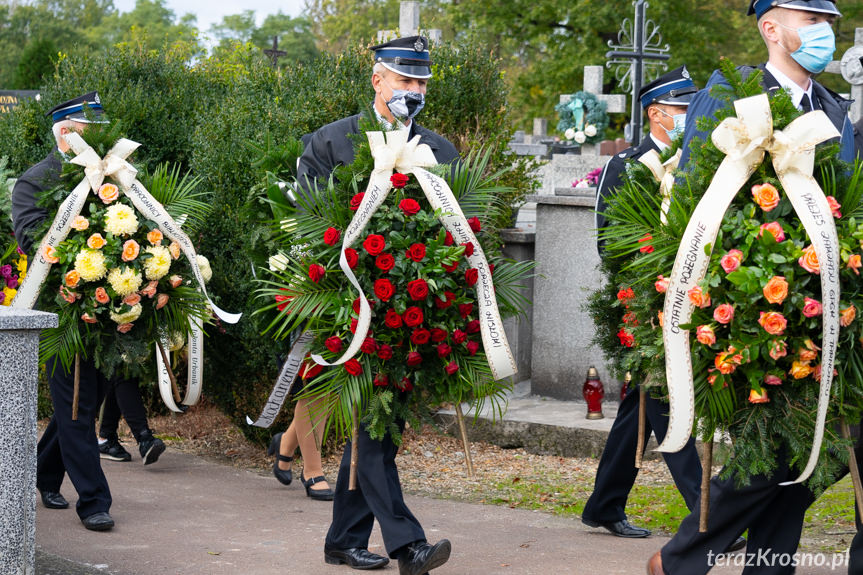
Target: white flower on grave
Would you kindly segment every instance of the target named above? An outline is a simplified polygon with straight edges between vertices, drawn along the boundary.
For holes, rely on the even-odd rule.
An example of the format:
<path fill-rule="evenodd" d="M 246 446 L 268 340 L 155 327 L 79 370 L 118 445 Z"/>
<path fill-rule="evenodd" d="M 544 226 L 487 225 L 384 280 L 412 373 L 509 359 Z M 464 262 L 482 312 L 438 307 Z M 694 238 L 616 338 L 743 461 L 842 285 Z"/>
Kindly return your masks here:
<path fill-rule="evenodd" d="M 586 140 L 586 136 L 584 132 L 582 131 L 577 131 L 574 135 L 573 139 L 578 143 L 581 144 L 585 142 Z"/>
<path fill-rule="evenodd" d="M 138 319 L 142 312 L 142 305 L 139 303 L 130 308 L 129 310 L 123 313 L 118 313 L 114 311 L 109 311 L 110 318 L 118 324 L 132 323 Z"/>
<path fill-rule="evenodd" d="M 587 137 L 592 137 L 596 136 L 597 132 L 597 129 L 595 125 L 589 124 L 585 127 L 584 132 Z"/>
<path fill-rule="evenodd" d="M 196 260 L 200 270 L 205 283 L 209 283 L 212 277 L 213 273 L 210 264 L 209 260 L 204 256 L 196 253 Z"/>
<path fill-rule="evenodd" d="M 576 131 L 572 128 L 570 128 L 566 130 L 564 134 L 566 139 L 569 140 L 573 140 L 575 137 Z"/>
<path fill-rule="evenodd" d="M 288 258 L 284 254 L 280 252 L 269 258 L 269 267 L 271 271 L 277 271 L 284 272 L 289 262 Z"/>
<path fill-rule="evenodd" d="M 591 187 L 587 179 L 583 179 L 578 181 L 577 182 L 573 187 L 577 189 L 582 189 Z"/>

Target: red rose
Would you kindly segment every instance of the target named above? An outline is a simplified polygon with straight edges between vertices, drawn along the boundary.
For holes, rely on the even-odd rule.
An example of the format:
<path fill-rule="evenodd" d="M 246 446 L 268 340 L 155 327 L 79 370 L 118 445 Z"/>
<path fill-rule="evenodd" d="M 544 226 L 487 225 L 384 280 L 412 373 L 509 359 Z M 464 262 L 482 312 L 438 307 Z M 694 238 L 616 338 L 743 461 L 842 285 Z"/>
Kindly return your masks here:
<path fill-rule="evenodd" d="M 377 352 L 377 344 L 372 337 L 366 337 L 362 344 L 360 349 L 363 353 L 370 354 Z"/>
<path fill-rule="evenodd" d="M 386 313 L 384 320 L 385 325 L 390 328 L 395 329 L 402 327 L 402 317 L 393 309 L 389 309 Z"/>
<path fill-rule="evenodd" d="M 349 359 L 344 365 L 345 369 L 350 375 L 357 376 L 361 375 L 363 371 L 362 365 L 355 359 Z"/>
<path fill-rule="evenodd" d="M 414 215 L 420 211 L 420 206 L 417 201 L 409 198 L 401 200 L 398 206 L 406 216 L 410 216 Z"/>
<path fill-rule="evenodd" d="M 413 331 L 410 338 L 412 343 L 418 345 L 422 345 L 428 343 L 430 339 L 430 332 L 425 329 L 421 328 Z"/>
<path fill-rule="evenodd" d="M 357 265 L 359 256 L 357 251 L 351 248 L 347 248 L 344 252 L 346 260 L 350 269 L 354 269 Z"/>
<path fill-rule="evenodd" d="M 458 267 L 459 266 L 459 262 L 458 261 L 454 261 L 449 265 L 445 264 L 441 264 L 444 269 L 444 270 L 450 273 L 454 272 Z"/>
<path fill-rule="evenodd" d="M 350 203 L 350 209 L 353 211 L 357 211 L 364 197 L 364 191 L 356 194 L 351 198 Z"/>
<path fill-rule="evenodd" d="M 303 364 L 300 376 L 302 380 L 303 379 L 311 379 L 318 375 L 322 370 L 322 366 L 312 362 L 307 362 Z"/>
<path fill-rule="evenodd" d="M 473 356 L 478 352 L 479 348 L 479 343 L 475 341 L 467 341 L 466 346 L 467 350 L 470 355 Z"/>
<path fill-rule="evenodd" d="M 359 314 L 360 308 L 360 298 L 358 297 L 353 301 L 352 306 L 353 312 Z"/>
<path fill-rule="evenodd" d="M 406 253 L 406 257 L 416 262 L 420 262 L 426 255 L 426 245 L 419 243 L 414 243 L 407 249 Z"/>
<path fill-rule="evenodd" d="M 394 258 L 391 254 L 387 253 L 382 253 L 376 257 L 375 263 L 376 267 L 384 272 L 387 272 L 393 268 L 395 264 Z"/>
<path fill-rule="evenodd" d="M 417 301 L 424 300 L 428 295 L 428 286 L 425 280 L 420 278 L 412 281 L 407 284 L 407 290 L 411 298 Z"/>
<path fill-rule="evenodd" d="M 413 306 L 406 309 L 405 313 L 403 315 L 404 323 L 409 327 L 413 327 L 417 326 L 421 324 L 424 318 L 422 310 L 415 306 Z"/>
<path fill-rule="evenodd" d="M 405 174 L 396 172 L 392 174 L 390 179 L 393 187 L 399 189 L 404 188 L 410 178 Z"/>
<path fill-rule="evenodd" d="M 383 236 L 375 234 L 370 234 L 363 243 L 363 246 L 370 255 L 376 256 L 382 253 L 386 246 L 385 240 Z"/>
<path fill-rule="evenodd" d="M 318 264 L 311 264 L 309 267 L 308 274 L 309 278 L 315 283 L 317 283 L 324 277 L 325 273 L 325 268 Z"/>
<path fill-rule="evenodd" d="M 475 233 L 479 232 L 481 229 L 481 223 L 478 217 L 471 217 L 467 221 L 472 231 Z"/>
<path fill-rule="evenodd" d="M 340 231 L 330 226 L 324 233 L 324 242 L 326 245 L 333 246 L 337 243 L 340 237 Z"/>
<path fill-rule="evenodd" d="M 388 301 L 394 294 L 394 287 L 390 280 L 385 278 L 374 281 L 374 291 L 376 296 L 382 301 Z"/>
<path fill-rule="evenodd" d="M 406 377 L 404 377 L 397 386 L 400 390 L 409 392 L 413 389 L 413 385 L 410 380 Z M 421 357 L 420 360 L 421 363 Z"/>
<path fill-rule="evenodd" d="M 357 328 L 358 322 L 357 318 L 352 318 L 350 325 L 350 330 L 352 334 L 355 334 Z"/>
<path fill-rule="evenodd" d="M 275 295 L 275 301 L 280 302 L 277 306 L 278 311 L 283 311 L 287 307 L 291 300 L 293 296 L 279 295 Z M 285 288 L 279 288 L 283 291 L 289 291 Z"/>
<path fill-rule="evenodd" d="M 464 256 L 467 257 L 473 255 L 474 249 L 473 243 L 471 242 L 466 242 L 468 243 L 460 244 L 465 247 Z"/>
<path fill-rule="evenodd" d="M 634 336 L 623 328 L 621 328 L 617 334 L 621 344 L 626 347 L 631 347 L 635 344 Z"/>
<path fill-rule="evenodd" d="M 339 353 L 343 347 L 343 343 L 340 337 L 336 336 L 331 336 L 325 340 L 324 344 L 327 349 L 333 353 Z"/>
<path fill-rule="evenodd" d="M 473 303 L 468 303 L 466 304 L 459 304 L 459 313 L 462 319 L 467 318 L 472 313 L 473 309 Z"/>
<path fill-rule="evenodd" d="M 431 337 L 433 342 L 438 343 L 444 341 L 448 337 L 448 333 L 446 330 L 439 328 L 432 328 L 431 331 Z"/>
<path fill-rule="evenodd" d="M 638 249 L 642 253 L 651 253 L 655 250 L 652 245 L 647 243 Z M 638 244 L 639 243 L 651 242 L 653 238 L 649 233 L 642 238 L 638 240 Z"/>
<path fill-rule="evenodd" d="M 440 358 L 444 358 L 448 356 L 452 350 L 448 344 L 442 343 L 437 346 L 437 353 Z"/>
<path fill-rule="evenodd" d="M 454 243 L 454 239 L 450 232 L 446 231 L 445 235 L 444 244 L 446 246 L 452 246 Z"/>
<path fill-rule="evenodd" d="M 470 268 L 465 271 L 465 279 L 468 285 L 472 286 L 476 284 L 478 280 L 478 270 L 475 268 Z"/>
<path fill-rule="evenodd" d="M 450 363 L 445 366 L 445 370 L 448 375 L 452 375 L 456 373 L 459 369 L 458 365 L 455 361 L 451 361 Z"/>
<path fill-rule="evenodd" d="M 373 380 L 374 386 L 378 386 L 385 387 L 389 384 L 388 376 L 385 374 L 377 374 Z"/>
<path fill-rule="evenodd" d="M 453 331 L 452 337 L 454 343 L 459 344 L 463 343 L 467 338 L 467 333 L 459 329 Z"/>
<path fill-rule="evenodd" d="M 490 274 L 492 274 L 493 275 L 495 267 L 495 264 L 491 263 L 488 264 Z"/>
<path fill-rule="evenodd" d="M 380 344 L 378 348 L 377 353 L 378 357 L 383 360 L 390 360 L 393 356 L 393 352 L 392 347 L 386 344 Z"/>
<path fill-rule="evenodd" d="M 412 351 L 407 354 L 406 362 L 408 366 L 415 367 L 422 363 L 422 357 L 420 353 L 415 351 Z"/>
<path fill-rule="evenodd" d="M 434 300 L 435 306 L 439 309 L 443 309 L 447 308 L 452 305 L 452 303 L 456 297 L 453 292 L 445 291 L 444 294 L 444 300 L 437 296 Z"/>
<path fill-rule="evenodd" d="M 472 334 L 480 331 L 480 325 L 479 320 L 471 320 L 467 325 L 466 330 L 468 334 Z"/>

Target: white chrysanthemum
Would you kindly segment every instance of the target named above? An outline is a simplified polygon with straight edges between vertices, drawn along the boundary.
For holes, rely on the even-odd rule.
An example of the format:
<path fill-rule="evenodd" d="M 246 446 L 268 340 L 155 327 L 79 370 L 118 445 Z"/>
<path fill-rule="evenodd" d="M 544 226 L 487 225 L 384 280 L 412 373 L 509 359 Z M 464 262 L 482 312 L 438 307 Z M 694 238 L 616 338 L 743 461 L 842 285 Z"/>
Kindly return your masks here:
<path fill-rule="evenodd" d="M 202 275 L 205 283 L 209 283 L 212 277 L 213 272 L 212 271 L 209 260 L 204 256 L 196 253 L 196 260 Z"/>
<path fill-rule="evenodd" d="M 581 131 L 577 131 L 574 136 L 574 141 L 580 144 L 584 143 L 586 141 L 586 137 L 585 133 Z"/>
<path fill-rule="evenodd" d="M 584 132 L 587 137 L 592 137 L 596 136 L 597 132 L 597 129 L 595 125 L 589 124 L 585 127 Z"/>
<path fill-rule="evenodd" d="M 110 318 L 118 324 L 132 323 L 139 318 L 142 312 L 142 306 L 139 302 L 128 311 L 123 313 L 116 313 L 113 311 L 110 312 Z"/>
<path fill-rule="evenodd" d="M 171 254 L 168 248 L 161 246 L 152 246 L 145 249 L 145 252 L 151 255 L 151 257 L 145 258 L 143 262 L 145 277 L 149 280 L 159 280 L 169 272 L 172 259 Z"/>
<path fill-rule="evenodd" d="M 289 262 L 288 258 L 281 252 L 269 257 L 269 269 L 272 271 L 276 271 L 281 272 L 285 271 Z"/>
<path fill-rule="evenodd" d="M 573 140 L 575 136 L 576 131 L 572 128 L 568 128 L 565 132 L 564 135 L 567 140 Z"/>
<path fill-rule="evenodd" d="M 102 251 L 84 248 L 78 253 L 75 260 L 75 269 L 79 274 L 82 280 L 87 281 L 95 281 L 104 277 L 106 273 L 105 259 Z"/>
<path fill-rule="evenodd" d="M 139 290 L 143 280 L 141 276 L 134 268 L 123 266 L 124 267 L 111 269 L 108 274 L 108 281 L 112 288 L 120 297 L 124 297 Z"/>
<path fill-rule="evenodd" d="M 122 203 L 115 203 L 107 208 L 105 215 L 105 230 L 115 236 L 130 235 L 136 232 L 138 228 L 138 220 L 133 209 L 127 205 Z"/>

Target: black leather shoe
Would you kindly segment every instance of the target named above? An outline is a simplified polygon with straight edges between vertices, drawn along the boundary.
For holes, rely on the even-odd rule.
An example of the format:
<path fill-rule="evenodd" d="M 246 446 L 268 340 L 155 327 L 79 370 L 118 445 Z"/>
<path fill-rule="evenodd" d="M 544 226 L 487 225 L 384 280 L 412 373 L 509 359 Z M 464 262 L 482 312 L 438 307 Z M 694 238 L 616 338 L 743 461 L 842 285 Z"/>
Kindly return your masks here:
<path fill-rule="evenodd" d="M 602 527 L 617 536 L 625 538 L 643 538 L 648 536 L 652 533 L 647 529 L 631 525 L 626 519 L 615 521 L 594 521 L 582 517 L 582 522 L 589 527 Z"/>
<path fill-rule="evenodd" d="M 104 531 L 109 530 L 115 526 L 114 521 L 107 512 L 98 512 L 96 513 L 81 519 L 82 522 L 86 529 L 96 531 Z"/>
<path fill-rule="evenodd" d="M 743 536 L 739 536 L 735 541 L 731 543 L 725 551 L 727 553 L 734 552 L 744 548 L 747 544 L 747 540 Z"/>
<path fill-rule="evenodd" d="M 386 557 L 372 553 L 364 548 L 358 548 L 340 549 L 330 548 L 325 546 L 324 555 L 325 563 L 335 565 L 347 564 L 350 568 L 361 570 L 368 570 L 380 568 L 388 564 L 390 560 Z"/>
<path fill-rule="evenodd" d="M 329 487 L 325 489 L 312 489 L 312 486 L 317 483 L 326 482 L 326 478 L 322 475 L 308 479 L 305 478 L 301 471 L 301 482 L 305 488 L 308 497 L 316 500 L 331 501 L 334 499 L 334 493 L 333 489 Z"/>
<path fill-rule="evenodd" d="M 65 509 L 69 507 L 69 503 L 59 492 L 49 491 L 40 491 L 41 499 L 44 506 L 49 509 Z"/>
<path fill-rule="evenodd" d="M 271 456 L 275 455 L 275 460 L 273 466 L 273 474 L 279 482 L 287 486 L 291 484 L 292 480 L 292 469 L 284 470 L 279 467 L 279 461 L 288 462 L 292 462 L 294 458 L 282 455 L 280 452 L 280 445 L 283 432 L 280 432 L 273 437 L 266 453 Z"/>
<path fill-rule="evenodd" d="M 451 544 L 448 540 L 444 539 L 433 545 L 424 541 L 416 542 L 409 545 L 399 556 L 399 575 L 424 575 L 429 571 L 439 567 L 445 563 L 449 559 L 451 552 Z"/>

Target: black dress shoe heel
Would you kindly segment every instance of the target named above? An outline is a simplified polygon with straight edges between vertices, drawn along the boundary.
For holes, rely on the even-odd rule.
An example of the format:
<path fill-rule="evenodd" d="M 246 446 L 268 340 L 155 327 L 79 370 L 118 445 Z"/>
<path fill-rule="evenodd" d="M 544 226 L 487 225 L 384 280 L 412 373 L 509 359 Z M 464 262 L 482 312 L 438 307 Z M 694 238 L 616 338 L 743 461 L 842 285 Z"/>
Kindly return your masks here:
<path fill-rule="evenodd" d="M 307 496 L 313 499 L 324 501 L 332 501 L 334 498 L 334 492 L 332 488 L 314 490 L 316 489 L 311 489 L 314 484 L 327 481 L 323 475 L 315 477 L 309 479 L 305 479 L 301 471 L 301 482 L 305 488 Z"/>
<path fill-rule="evenodd" d="M 115 524 L 108 512 L 99 512 L 80 519 L 85 528 L 92 531 L 106 531 L 112 529 Z"/>
<path fill-rule="evenodd" d="M 616 536 L 626 538 L 642 538 L 647 537 L 651 534 L 650 530 L 632 525 L 626 519 L 615 521 L 596 521 L 582 517 L 582 523 L 590 527 L 600 527 L 604 528 Z"/>
<path fill-rule="evenodd" d="M 58 492 L 51 491 L 45 490 L 47 491 L 40 491 L 41 499 L 44 506 L 49 509 L 65 509 L 69 507 L 68 501 Z"/>
<path fill-rule="evenodd" d="M 444 539 L 433 545 L 425 541 L 418 541 L 406 546 L 399 555 L 399 575 L 428 575 L 428 572 L 441 566 L 449 559 L 451 552 L 451 544 L 448 540 Z"/>
<path fill-rule="evenodd" d="M 292 469 L 284 470 L 278 467 L 279 462 L 292 462 L 294 458 L 282 455 L 280 452 L 280 444 L 283 433 L 277 433 L 272 439 L 268 449 L 267 454 L 271 456 L 275 455 L 275 458 L 273 466 L 273 474 L 279 482 L 287 486 L 292 483 Z"/>

